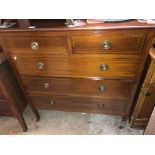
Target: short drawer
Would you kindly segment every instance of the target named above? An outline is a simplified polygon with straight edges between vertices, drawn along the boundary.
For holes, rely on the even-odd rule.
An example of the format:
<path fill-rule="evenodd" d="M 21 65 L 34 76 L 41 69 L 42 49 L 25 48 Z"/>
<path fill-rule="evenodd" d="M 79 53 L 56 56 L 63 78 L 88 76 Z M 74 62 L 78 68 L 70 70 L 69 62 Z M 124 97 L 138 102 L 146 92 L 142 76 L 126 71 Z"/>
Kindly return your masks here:
<path fill-rule="evenodd" d="M 89 56 L 83 57 L 78 55 L 74 56 L 64 56 L 42 57 L 24 57 L 20 55 L 15 55 L 17 56 L 13 56 L 14 61 L 20 75 L 42 76 L 66 77 L 114 77 L 118 78 L 123 77 L 131 77 L 131 78 L 135 77 L 135 76 L 137 69 L 138 58 L 134 55 L 120 56 L 106 55 L 108 56 Z"/>
<path fill-rule="evenodd" d="M 93 54 L 97 53 L 101 54 L 110 53 L 135 53 L 137 54 L 141 52 L 144 40 L 144 35 L 138 34 L 135 33 L 126 35 L 120 34 L 114 34 L 116 33 L 110 34 L 106 33 L 102 35 L 90 35 L 76 36 L 72 36 L 72 49 L 73 53 L 86 53 Z"/>
<path fill-rule="evenodd" d="M 118 115 L 122 115 L 125 113 L 127 101 L 121 100 L 113 100 L 115 101 L 110 100 L 106 100 L 94 98 L 83 98 L 71 96 L 32 96 L 30 97 L 32 102 L 36 108 L 40 109 L 64 111 L 70 111 L 94 113 L 100 113 Z"/>
<path fill-rule="evenodd" d="M 92 79 L 86 78 L 48 78 L 22 77 L 22 81 L 25 88 L 30 94 L 32 93 L 36 94 L 40 93 L 41 94 L 46 94 L 65 95 L 73 95 L 92 96 L 100 96 L 103 98 L 109 98 L 124 99 L 128 99 L 131 93 L 132 83 L 132 81 L 126 80 L 104 80 L 101 78 L 90 78 Z"/>
<path fill-rule="evenodd" d="M 43 54 L 47 54 L 45 53 L 52 54 L 66 54 L 67 52 L 67 38 L 64 36 L 58 36 L 46 37 L 48 36 L 36 37 L 32 36 L 28 37 L 23 37 L 23 36 L 21 37 L 13 37 L 5 38 L 4 40 L 7 47 L 10 53 L 14 54 L 21 53 L 25 54 L 24 53 L 36 55 L 38 54 L 38 55 L 42 53 Z"/>

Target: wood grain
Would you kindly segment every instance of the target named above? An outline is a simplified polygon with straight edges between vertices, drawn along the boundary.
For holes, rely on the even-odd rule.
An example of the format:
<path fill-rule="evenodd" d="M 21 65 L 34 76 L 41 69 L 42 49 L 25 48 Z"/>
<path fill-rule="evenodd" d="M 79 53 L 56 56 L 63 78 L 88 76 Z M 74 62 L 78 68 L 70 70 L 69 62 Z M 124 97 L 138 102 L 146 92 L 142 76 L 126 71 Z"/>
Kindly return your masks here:
<path fill-rule="evenodd" d="M 22 82 L 25 88 L 28 92 L 30 94 L 38 94 L 66 95 L 86 96 L 98 96 L 104 98 L 123 99 L 127 99 L 129 98 L 132 86 L 132 81 L 126 80 L 107 80 L 96 78 L 98 80 L 86 78 L 48 78 L 28 77 L 22 77 Z M 101 89 L 104 88 L 105 90 Z M 113 94 L 112 96 L 110 95 Z"/>
<path fill-rule="evenodd" d="M 41 109 L 51 110 L 70 111 L 82 112 L 95 113 L 100 113 L 116 115 L 123 115 L 125 111 L 126 107 L 127 101 L 121 100 L 106 100 L 94 98 L 95 97 L 89 98 L 70 96 L 52 96 L 54 95 L 46 96 L 48 95 L 44 96 L 38 95 L 40 96 L 31 96 L 32 103 L 38 108 Z M 52 105 L 51 103 L 52 101 Z"/>
<path fill-rule="evenodd" d="M 97 55 L 93 56 L 89 55 L 85 56 L 77 55 L 63 56 L 57 55 L 50 57 L 31 57 L 20 55 L 15 55 L 12 57 L 16 56 L 17 60 L 14 61 L 16 67 L 20 75 L 42 76 L 61 77 L 112 77 L 121 78 L 125 77 L 134 78 L 136 74 L 138 57 L 133 55 L 124 55 L 120 56 L 110 55 L 105 56 L 105 55 L 101 56 Z M 108 65 L 108 69 L 106 71 L 102 71 L 99 67 L 103 64 L 107 64 Z M 37 64 L 39 63 L 43 63 L 44 65 L 44 69 L 40 70 L 38 69 Z"/>
<path fill-rule="evenodd" d="M 139 127 L 143 128 L 146 127 L 147 124 L 152 112 L 153 108 L 155 104 L 155 90 L 154 77 L 153 77 L 155 73 L 155 61 L 153 60 L 152 60 L 148 69 L 147 72 L 146 76 L 141 89 L 136 102 L 136 106 L 135 107 L 132 115 L 131 122 L 130 122 L 132 127 Z M 148 95 L 145 95 L 145 93 L 148 93 Z"/>
<path fill-rule="evenodd" d="M 93 54 L 98 53 L 102 54 L 115 53 L 140 53 L 142 48 L 144 37 L 143 35 L 133 34 L 124 35 L 124 34 L 117 35 L 113 35 L 106 33 L 103 35 L 96 35 L 78 36 L 72 36 L 72 50 L 74 54 L 79 53 L 83 54 L 86 53 Z M 105 41 L 108 41 L 110 45 L 109 49 L 104 49 L 102 46 Z"/>
<path fill-rule="evenodd" d="M 97 96 L 96 89 L 89 89 L 97 86 L 96 82 L 85 83 L 80 80 L 82 78 L 104 78 L 101 80 L 109 80 L 106 83 L 110 91 L 108 91 L 102 97 L 104 101 L 106 100 L 109 106 L 108 112 L 104 110 L 100 113 L 105 113 L 112 114 L 116 112 L 114 103 L 120 102 L 121 109 L 118 113 L 122 116 L 124 120 L 127 120 L 131 106 L 134 100 L 137 89 L 140 82 L 146 61 L 147 61 L 149 49 L 152 43 L 155 25 L 150 25 L 138 22 L 134 20 L 128 22 L 118 23 L 92 24 L 81 27 L 71 28 L 66 27 L 62 21 L 62 20 L 38 20 L 30 20 L 30 23 L 37 27 L 34 29 L 26 29 L 14 28 L 0 31 L 0 40 L 2 47 L 15 71 L 24 90 L 30 95 L 35 95 L 41 98 L 41 95 L 45 95 L 45 91 L 40 88 L 40 84 L 38 81 L 38 87 L 34 86 L 34 90 L 30 92 L 32 82 L 28 83 L 24 86 L 21 79 L 25 76 L 33 76 L 38 79 L 55 78 L 55 83 L 57 78 L 72 78 L 70 79 L 80 78 L 74 83 L 71 79 L 72 83 L 67 85 L 69 89 L 66 92 L 66 97 L 59 100 L 65 100 L 72 105 L 68 108 L 57 106 L 62 110 L 71 109 L 72 111 L 76 111 L 76 109 L 72 103 L 72 94 L 76 98 L 80 98 L 79 103 L 86 101 L 83 96 L 87 95 L 88 99 L 91 96 L 96 101 L 102 96 Z M 37 40 L 40 44 L 40 48 L 37 52 L 33 52 L 29 49 L 31 40 Z M 105 39 L 110 40 L 111 46 L 108 50 L 101 49 L 101 44 Z M 41 108 L 50 109 L 50 106 L 45 106 L 37 100 L 33 103 L 34 109 Z M 52 88 L 50 90 L 46 95 L 59 95 L 64 92 L 64 89 L 59 90 L 58 85 L 55 88 L 55 94 L 51 92 Z M 127 79 L 132 81 L 131 87 L 130 91 L 127 87 L 128 84 L 121 84 L 116 81 L 110 81 L 111 80 L 119 80 L 125 81 Z M 101 64 L 108 64 L 108 70 L 104 71 L 100 69 Z M 107 101 L 107 98 L 110 98 L 110 92 L 112 97 L 118 95 L 118 100 Z M 37 65 L 39 63 L 44 63 L 44 67 L 42 70 L 38 70 Z M 125 104 L 121 102 L 120 99 L 125 99 Z M 66 82 L 62 83 L 59 81 L 65 87 Z M 90 98 L 87 102 L 92 103 Z M 75 90 L 75 85 L 79 85 L 77 87 Z M 35 91 L 36 87 L 39 91 Z M 89 108 L 85 108 L 87 112 Z M 76 95 L 82 93 L 83 95 Z M 60 38 L 55 40 L 54 38 Z M 49 96 L 45 96 L 46 99 Z M 96 113 L 99 110 L 95 110 Z"/>
<path fill-rule="evenodd" d="M 9 51 L 11 52 L 11 54 L 25 53 L 35 55 L 44 54 L 48 55 L 46 54 L 66 54 L 67 52 L 67 38 L 64 36 L 55 36 L 49 37 L 45 36 L 39 37 L 35 36 L 27 37 L 20 36 L 22 37 L 11 37 L 5 38 L 5 42 Z M 39 49 L 37 50 L 32 49 L 31 45 L 33 42 L 37 42 L 39 46 Z"/>

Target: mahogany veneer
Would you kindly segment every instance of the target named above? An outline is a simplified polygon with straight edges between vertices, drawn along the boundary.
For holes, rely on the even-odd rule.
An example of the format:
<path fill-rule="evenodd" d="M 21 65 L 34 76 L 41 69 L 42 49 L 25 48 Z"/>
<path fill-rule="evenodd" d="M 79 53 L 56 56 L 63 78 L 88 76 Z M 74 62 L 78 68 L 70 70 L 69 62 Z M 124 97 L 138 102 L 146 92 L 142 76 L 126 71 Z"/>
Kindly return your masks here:
<path fill-rule="evenodd" d="M 14 28 L 0 31 L 0 41 L 5 52 L 15 72 L 18 77 L 22 87 L 27 95 L 32 106 L 36 109 L 43 109 L 60 110 L 98 113 L 109 114 L 115 114 L 123 116 L 124 121 L 128 118 L 128 115 L 136 93 L 148 55 L 149 49 L 152 43 L 155 25 L 142 24 L 134 20 L 129 22 L 108 24 L 94 24 L 73 28 L 64 27 L 62 20 L 30 20 L 29 24 L 37 27 L 33 29 L 23 28 Z"/>
<path fill-rule="evenodd" d="M 30 94 L 53 94 L 57 95 L 61 94 L 68 95 L 66 94 L 81 96 L 96 96 L 109 99 L 111 98 L 111 94 L 113 94 L 113 98 L 116 98 L 125 99 L 129 97 L 132 86 L 132 81 L 128 80 L 115 80 L 97 79 L 96 80 L 93 78 L 88 79 L 86 78 L 43 78 L 29 77 L 23 76 L 25 77 L 21 77 L 23 85 Z"/>

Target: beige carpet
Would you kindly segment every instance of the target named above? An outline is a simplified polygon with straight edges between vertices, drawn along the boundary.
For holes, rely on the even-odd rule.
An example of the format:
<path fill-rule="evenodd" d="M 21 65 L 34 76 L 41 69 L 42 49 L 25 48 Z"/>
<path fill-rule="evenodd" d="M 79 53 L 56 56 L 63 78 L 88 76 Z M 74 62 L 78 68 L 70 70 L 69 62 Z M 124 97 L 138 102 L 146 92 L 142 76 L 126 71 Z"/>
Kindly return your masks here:
<path fill-rule="evenodd" d="M 125 125 L 125 128 L 121 129 L 120 130 L 118 126 L 119 126 L 121 121 L 121 117 L 117 116 L 110 116 L 98 114 L 83 114 L 75 112 L 67 112 L 49 111 L 41 110 L 39 111 L 41 118 L 39 122 L 35 122 L 34 116 L 29 108 L 27 108 L 24 114 L 25 119 L 29 128 L 27 132 L 22 132 L 22 130 L 18 122 L 15 118 L 3 117 L 0 116 L 0 134 L 3 135 L 7 134 L 8 135 L 48 135 L 46 134 L 55 135 L 141 135 L 143 132 L 143 130 L 135 129 L 130 128 L 128 124 Z"/>

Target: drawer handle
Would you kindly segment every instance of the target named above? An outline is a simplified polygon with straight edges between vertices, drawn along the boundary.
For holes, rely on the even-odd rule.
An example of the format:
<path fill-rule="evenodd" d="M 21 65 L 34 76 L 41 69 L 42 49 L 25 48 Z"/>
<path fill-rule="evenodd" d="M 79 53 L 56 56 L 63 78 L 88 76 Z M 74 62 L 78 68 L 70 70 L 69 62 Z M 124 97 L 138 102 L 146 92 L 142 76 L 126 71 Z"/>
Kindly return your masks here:
<path fill-rule="evenodd" d="M 144 96 L 146 96 L 146 97 L 151 95 L 151 93 L 146 91 L 144 92 Z"/>
<path fill-rule="evenodd" d="M 47 88 L 45 89 L 49 88 L 50 84 L 48 83 L 43 83 L 44 88 Z"/>
<path fill-rule="evenodd" d="M 31 48 L 34 50 L 38 50 L 39 48 L 39 44 L 36 42 L 32 42 L 31 44 Z"/>
<path fill-rule="evenodd" d="M 50 105 L 54 105 L 55 103 L 52 99 L 49 103 Z"/>
<path fill-rule="evenodd" d="M 100 70 L 104 71 L 108 70 L 109 66 L 106 64 L 101 64 L 100 66 Z"/>
<path fill-rule="evenodd" d="M 14 61 L 18 60 L 17 59 L 17 56 L 13 56 Z"/>
<path fill-rule="evenodd" d="M 106 40 L 104 42 L 103 40 L 102 47 L 102 48 L 107 49 L 108 49 L 112 46 L 111 45 L 110 41 Z"/>
<path fill-rule="evenodd" d="M 44 63 L 41 63 L 41 62 L 37 64 L 37 68 L 40 70 L 43 70 L 45 67 Z"/>
<path fill-rule="evenodd" d="M 104 104 L 103 103 L 99 103 L 97 104 L 98 108 L 103 108 L 104 106 Z"/>
<path fill-rule="evenodd" d="M 101 85 L 100 87 L 99 85 L 99 90 L 100 92 L 104 92 L 106 89 L 107 88 L 103 85 Z"/>

